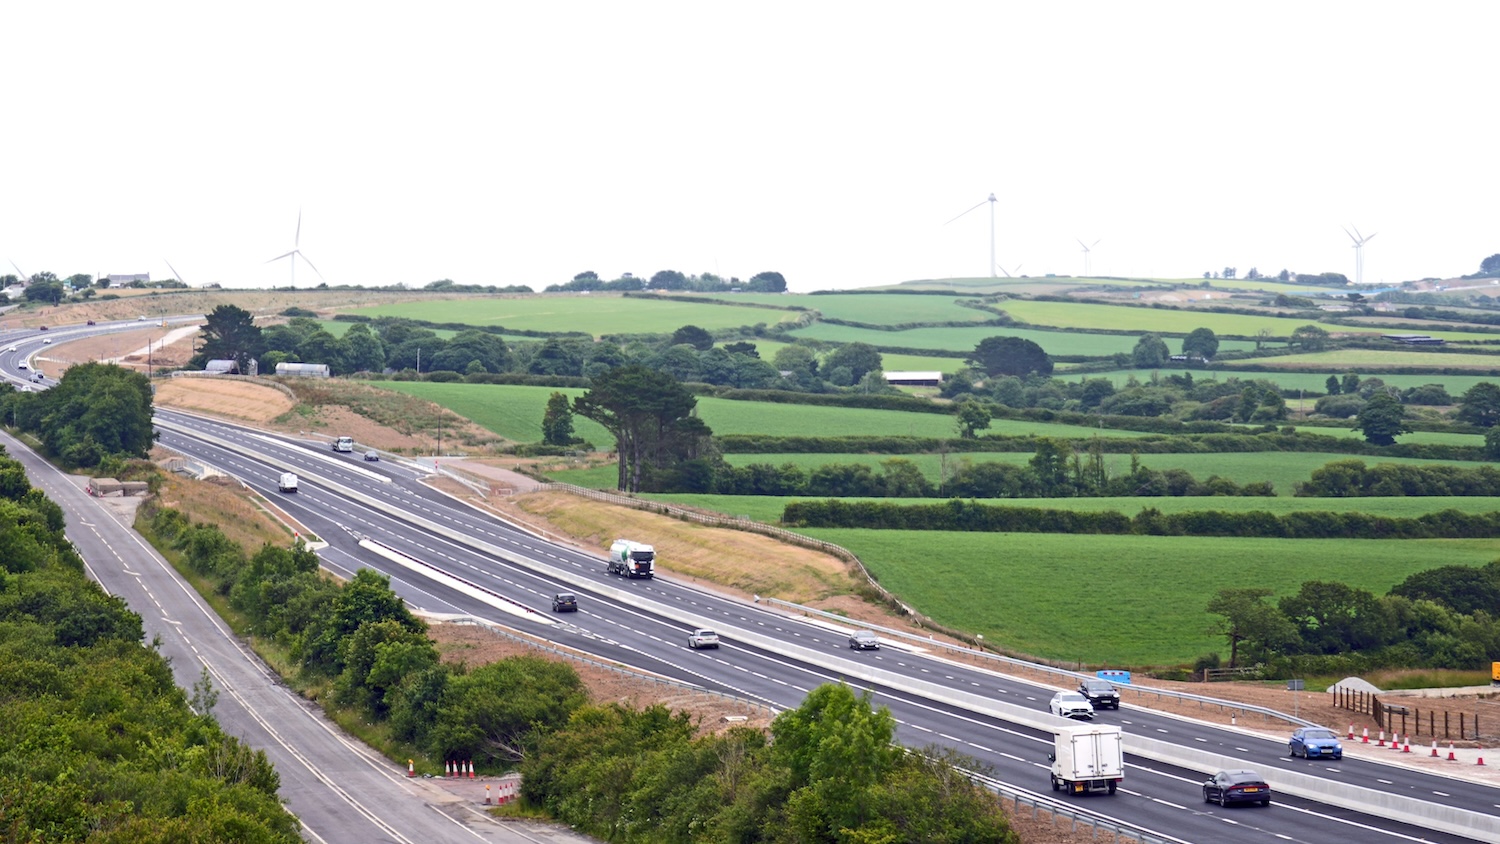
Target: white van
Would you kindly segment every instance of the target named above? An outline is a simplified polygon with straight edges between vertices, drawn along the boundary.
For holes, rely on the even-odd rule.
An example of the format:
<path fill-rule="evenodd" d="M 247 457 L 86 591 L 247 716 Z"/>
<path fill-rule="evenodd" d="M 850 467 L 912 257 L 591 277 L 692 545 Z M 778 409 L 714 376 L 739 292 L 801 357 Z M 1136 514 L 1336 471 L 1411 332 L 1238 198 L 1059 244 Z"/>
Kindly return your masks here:
<path fill-rule="evenodd" d="M 336 452 L 341 452 L 352 453 L 354 449 L 354 441 L 351 437 L 343 436 L 333 440 L 332 449 Z"/>
<path fill-rule="evenodd" d="M 279 482 L 279 490 L 283 493 L 296 493 L 298 490 L 299 479 L 295 473 L 285 472 L 280 475 Z"/>

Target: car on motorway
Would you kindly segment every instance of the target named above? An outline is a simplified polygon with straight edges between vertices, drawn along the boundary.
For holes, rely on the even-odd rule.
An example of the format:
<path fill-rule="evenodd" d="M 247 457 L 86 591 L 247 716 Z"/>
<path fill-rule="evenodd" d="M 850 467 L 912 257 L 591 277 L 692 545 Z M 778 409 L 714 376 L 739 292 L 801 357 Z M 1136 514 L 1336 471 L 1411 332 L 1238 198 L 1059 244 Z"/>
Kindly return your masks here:
<path fill-rule="evenodd" d="M 38 327 L 40 331 L 45 331 L 49 330 L 47 325 L 42 325 Z"/>
<path fill-rule="evenodd" d="M 1096 709 L 1109 708 L 1118 710 L 1120 702 L 1120 694 L 1113 684 L 1106 680 L 1093 678 L 1087 678 L 1080 682 L 1078 690 Z"/>
<path fill-rule="evenodd" d="M 376 450 L 372 449 L 366 451 L 363 457 L 364 461 L 374 462 L 378 462 L 380 458 L 379 454 Z"/>
<path fill-rule="evenodd" d="M 859 630 L 851 634 L 848 639 L 848 644 L 851 649 L 862 650 L 880 650 L 880 644 L 878 639 L 872 632 L 864 630 Z"/>
<path fill-rule="evenodd" d="M 91 326 L 95 325 L 96 321 L 92 319 L 90 319 L 86 321 L 86 325 Z"/>
<path fill-rule="evenodd" d="M 23 361 L 17 364 L 17 369 L 24 371 L 28 369 L 28 364 Z"/>
<path fill-rule="evenodd" d="M 146 321 L 147 317 L 145 315 L 141 315 L 137 317 L 137 321 Z"/>
<path fill-rule="evenodd" d="M 1078 692 L 1064 691 L 1054 695 L 1049 702 L 1049 711 L 1053 714 L 1062 717 L 1083 720 L 1092 720 L 1095 713 L 1092 705 L 1087 698 Z"/>
<path fill-rule="evenodd" d="M 578 609 L 576 594 L 565 592 L 555 593 L 552 599 L 552 608 L 554 612 L 576 612 Z"/>
<path fill-rule="evenodd" d="M 719 645 L 719 638 L 716 632 L 710 629 L 696 629 L 688 636 L 688 644 L 691 649 L 710 648 L 718 649 Z"/>
<path fill-rule="evenodd" d="M 1259 774 L 1250 770 L 1227 770 L 1218 772 L 1205 782 L 1202 787 L 1204 803 L 1217 802 L 1222 808 L 1232 803 L 1258 803 L 1263 806 L 1269 806 L 1271 802 L 1271 788 Z"/>
<path fill-rule="evenodd" d="M 1294 731 L 1289 740 L 1289 755 L 1293 757 L 1300 756 L 1307 758 L 1329 758 L 1337 760 L 1342 758 L 1342 744 L 1336 733 L 1329 729 L 1320 727 L 1303 727 Z"/>
<path fill-rule="evenodd" d="M 51 344 L 52 342 L 51 338 L 50 337 L 48 338 L 44 338 L 42 342 L 44 343 L 42 344 Z"/>

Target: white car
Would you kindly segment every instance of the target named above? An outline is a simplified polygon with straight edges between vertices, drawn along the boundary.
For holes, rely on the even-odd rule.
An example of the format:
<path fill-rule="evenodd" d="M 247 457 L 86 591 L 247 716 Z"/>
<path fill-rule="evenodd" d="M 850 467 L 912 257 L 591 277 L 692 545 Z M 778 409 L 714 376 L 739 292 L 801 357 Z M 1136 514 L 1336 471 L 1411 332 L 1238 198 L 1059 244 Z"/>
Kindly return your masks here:
<path fill-rule="evenodd" d="M 1049 702 L 1049 711 L 1053 714 L 1061 717 L 1085 720 L 1091 720 L 1094 716 L 1094 708 L 1088 699 L 1078 692 L 1066 691 L 1055 694 Z"/>
<path fill-rule="evenodd" d="M 42 344 L 51 344 L 52 342 L 51 338 L 50 337 L 48 338 L 44 338 L 42 342 L 44 343 Z"/>
<path fill-rule="evenodd" d="M 708 648 L 718 649 L 719 645 L 719 638 L 715 631 L 708 629 L 696 629 L 688 636 L 688 644 L 691 649 Z"/>

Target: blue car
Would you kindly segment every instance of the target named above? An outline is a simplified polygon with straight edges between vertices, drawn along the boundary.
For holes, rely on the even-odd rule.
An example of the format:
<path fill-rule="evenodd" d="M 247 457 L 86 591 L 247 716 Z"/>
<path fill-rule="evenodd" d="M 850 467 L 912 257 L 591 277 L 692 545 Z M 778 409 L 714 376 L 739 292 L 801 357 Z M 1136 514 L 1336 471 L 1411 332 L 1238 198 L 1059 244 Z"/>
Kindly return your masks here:
<path fill-rule="evenodd" d="M 1329 758 L 1337 760 L 1342 758 L 1342 745 L 1338 735 L 1331 730 L 1319 727 L 1304 727 L 1294 731 L 1289 742 L 1289 754 L 1293 757 L 1301 756 L 1305 758 Z"/>

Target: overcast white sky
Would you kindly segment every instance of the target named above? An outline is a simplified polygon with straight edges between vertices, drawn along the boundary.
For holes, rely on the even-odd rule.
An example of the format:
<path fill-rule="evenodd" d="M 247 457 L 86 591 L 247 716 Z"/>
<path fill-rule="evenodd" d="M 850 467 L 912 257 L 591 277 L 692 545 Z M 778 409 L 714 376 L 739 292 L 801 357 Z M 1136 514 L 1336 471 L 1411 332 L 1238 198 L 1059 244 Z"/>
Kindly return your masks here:
<path fill-rule="evenodd" d="M 1375 236 L 1364 249 L 1366 283 L 1469 273 L 1500 247 L 1495 96 L 1500 2 L 1283 2 L 759 2 L 751 4 L 632 2 L 261 2 L 233 4 L 13 2 L 0 7 L 5 36 L 0 186 L 0 259 L 31 273 L 148 273 L 238 287 L 288 284 L 288 262 L 263 263 L 292 248 L 300 209 L 302 250 L 331 285 L 436 281 L 541 287 L 592 269 L 605 279 L 666 269 L 746 278 L 761 270 L 782 271 L 794 292 L 990 273 L 989 207 L 944 224 L 994 191 L 997 262 L 1025 274 L 1083 274 L 1078 238 L 1091 243 L 1094 274 L 1187 277 L 1225 268 L 1356 273 L 1347 225 Z M 298 287 L 320 280 L 302 264 Z"/>

